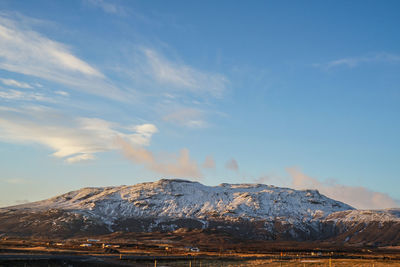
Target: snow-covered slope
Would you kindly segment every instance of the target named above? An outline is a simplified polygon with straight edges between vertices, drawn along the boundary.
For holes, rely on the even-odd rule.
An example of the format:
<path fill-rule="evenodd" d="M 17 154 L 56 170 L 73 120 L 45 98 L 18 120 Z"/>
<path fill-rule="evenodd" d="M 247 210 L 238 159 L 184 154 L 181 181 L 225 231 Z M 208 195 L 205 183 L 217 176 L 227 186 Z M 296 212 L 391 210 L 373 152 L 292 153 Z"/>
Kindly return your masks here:
<path fill-rule="evenodd" d="M 282 188 L 260 184 L 223 184 L 213 187 L 194 182 L 183 180 L 167 180 L 163 179 L 156 182 L 138 184 L 131 186 L 127 186 L 96 188 L 85 188 L 67 193 L 50 199 L 24 205 L 16 206 L 16 208 L 43 209 L 58 209 L 79 211 L 98 216 L 109 222 L 123 218 L 131 217 L 186 218 L 207 219 L 215 217 L 229 219 L 239 218 L 272 220 L 278 218 L 292 222 L 298 222 L 324 218 L 333 212 L 349 210 L 354 208 L 338 201 L 333 200 L 322 195 L 317 190 L 306 190 L 300 191 L 287 188 Z"/>
<path fill-rule="evenodd" d="M 351 210 L 334 213 L 326 217 L 325 221 L 333 221 L 336 223 L 340 222 L 343 223 L 355 222 L 360 223 L 366 223 L 377 222 L 381 223 L 390 222 L 395 222 L 400 223 L 400 209 L 388 209 L 384 210 Z"/>
<path fill-rule="evenodd" d="M 328 238 L 336 242 L 354 245 L 371 246 L 386 246 L 384 245 L 396 246 L 400 245 L 400 209 L 388 209 L 384 210 L 352 210 L 336 212 L 329 215 L 321 222 L 321 226 L 320 239 Z"/>
<path fill-rule="evenodd" d="M 400 243 L 400 210 L 365 211 L 357 210 L 346 204 L 326 197 L 315 190 L 296 190 L 260 184 L 222 184 L 218 186 L 206 186 L 199 183 L 183 180 L 167 180 L 163 179 L 156 182 L 144 183 L 128 186 L 93 188 L 85 188 L 42 201 L 0 209 L 0 235 L 45 237 L 49 238 L 58 237 L 90 236 L 108 234 L 115 232 L 173 232 L 179 229 L 195 229 L 208 232 L 219 232 L 246 239 L 281 240 L 331 240 L 331 242 L 378 245 L 395 245 Z"/>

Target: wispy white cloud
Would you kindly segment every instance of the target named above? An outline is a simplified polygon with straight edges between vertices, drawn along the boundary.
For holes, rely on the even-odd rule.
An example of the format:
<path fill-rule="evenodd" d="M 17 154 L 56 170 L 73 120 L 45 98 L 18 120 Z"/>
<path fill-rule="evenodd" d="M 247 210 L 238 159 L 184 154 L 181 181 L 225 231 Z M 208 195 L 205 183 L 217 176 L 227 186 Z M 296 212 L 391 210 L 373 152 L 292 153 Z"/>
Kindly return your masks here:
<path fill-rule="evenodd" d="M 329 69 L 331 68 L 343 66 L 352 68 L 358 66 L 362 64 L 371 63 L 376 63 L 380 62 L 389 63 L 400 63 L 400 55 L 393 54 L 387 53 L 377 53 L 375 54 L 358 57 L 350 57 L 333 60 L 329 62 L 320 64 L 321 63 L 315 64 L 313 65 L 316 67 L 320 67 Z"/>
<path fill-rule="evenodd" d="M 34 83 L 34 86 L 39 88 L 43 88 L 43 85 L 39 83 Z"/>
<path fill-rule="evenodd" d="M 65 44 L 52 39 L 36 30 L 38 22 L 31 18 L 19 15 L 0 12 L 0 69 L 35 77 L 67 86 L 69 90 L 74 90 L 132 103 L 155 112 L 166 122 L 190 128 L 203 128 L 209 126 L 206 115 L 213 113 L 210 102 L 224 96 L 231 82 L 225 75 L 215 72 L 205 71 L 162 53 L 158 50 L 140 46 L 129 47 L 127 52 L 126 61 L 120 62 L 118 67 L 114 67 L 116 62 L 109 62 L 108 75 L 97 67 L 77 55 L 72 48 Z M 39 94 L 25 94 L 15 91 L 2 92 L 2 99 L 27 99 L 43 101 L 44 96 Z M 99 0 L 88 0 L 87 3 L 101 8 L 110 13 L 118 12 L 119 8 L 114 2 Z M 4 79 L 0 82 L 19 87 L 33 87 L 44 90 L 39 83 L 25 83 L 10 79 Z M 53 93 L 65 97 L 69 95 L 64 89 L 57 89 Z M 172 96 L 167 100 L 171 103 L 164 103 L 166 96 Z M 159 106 L 163 106 L 163 111 L 158 113 Z"/>
<path fill-rule="evenodd" d="M 178 109 L 174 110 L 167 114 L 162 118 L 164 121 L 179 125 L 188 127 L 193 128 L 202 128 L 207 127 L 207 123 L 204 119 L 204 112 L 203 112 L 199 109 L 182 107 Z"/>
<path fill-rule="evenodd" d="M 0 78 L 0 81 L 5 85 L 12 87 L 16 87 L 26 89 L 32 89 L 33 87 L 27 83 L 25 82 L 17 81 L 13 79 L 10 79 Z"/>
<path fill-rule="evenodd" d="M 216 73 L 212 73 L 198 70 L 181 62 L 174 62 L 166 58 L 154 50 L 147 48 L 140 50 L 144 53 L 148 68 L 144 71 L 161 85 L 167 86 L 176 90 L 187 91 L 194 94 L 203 95 L 207 95 L 218 98 L 222 97 L 227 87 L 229 80 L 223 75 Z"/>
<path fill-rule="evenodd" d="M 69 96 L 69 93 L 65 91 L 62 91 L 58 90 L 60 91 L 55 91 L 54 93 L 65 97 Z"/>
<path fill-rule="evenodd" d="M 152 102 L 146 108 L 153 108 L 153 111 L 160 115 L 165 122 L 185 127 L 196 128 L 203 128 L 209 126 L 208 120 L 208 115 L 218 113 L 213 110 L 215 107 L 215 103 L 228 94 L 229 90 L 230 81 L 225 75 L 215 72 L 205 71 L 201 70 L 182 61 L 152 48 L 140 46 L 130 48 L 130 56 L 127 56 L 128 61 L 113 69 L 116 75 L 120 76 L 124 79 L 134 88 L 142 88 L 137 93 L 136 98 L 142 100 L 142 102 Z"/>
<path fill-rule="evenodd" d="M 8 90 L 0 91 L 0 99 L 13 100 L 33 101 L 46 102 L 53 102 L 53 99 L 40 93 L 36 92 L 28 92 L 10 89 L 11 90 Z"/>
<path fill-rule="evenodd" d="M 132 137 L 127 140 L 130 140 L 131 144 L 142 146 L 142 145 L 146 145 L 146 146 L 150 144 L 150 140 L 153 134 L 157 133 L 158 131 L 157 127 L 155 125 L 151 124 L 143 124 L 139 125 L 131 126 L 125 128 L 135 133 L 130 136 Z"/>
<path fill-rule="evenodd" d="M 78 155 L 70 157 L 66 159 L 66 162 L 70 163 L 83 162 L 81 161 L 93 160 L 95 158 L 93 154 L 78 154 Z"/>
<path fill-rule="evenodd" d="M 82 90 L 89 93 L 114 98 L 123 99 L 124 97 L 121 91 L 108 81 L 104 74 L 98 69 L 72 53 L 70 49 L 64 44 L 50 39 L 41 34 L 30 29 L 30 25 L 26 24 L 27 19 L 22 19 L 16 20 L 14 16 L 10 16 L 4 13 L 0 13 L 0 69 L 22 74 L 36 77 L 70 86 L 74 89 Z"/>
<path fill-rule="evenodd" d="M 53 156 L 64 159 L 68 163 L 75 163 L 94 159 L 96 153 L 117 150 L 122 151 L 126 158 L 137 164 L 141 165 L 154 172 L 168 176 L 177 177 L 198 178 L 202 176 L 197 162 L 191 159 L 187 149 L 182 149 L 177 153 L 161 153 L 156 155 L 145 147 L 149 145 L 152 136 L 159 131 L 154 124 L 145 124 L 125 126 L 98 118 L 89 118 L 85 117 L 71 118 L 63 115 L 52 109 L 39 106 L 31 106 L 24 108 L 14 108 L 0 107 L 0 140 L 11 143 L 37 143 L 48 147 L 54 151 Z"/>
<path fill-rule="evenodd" d="M 25 184 L 29 184 L 30 182 L 25 179 L 19 178 L 10 178 L 12 179 L 8 179 L 2 180 L 5 182 L 9 184 L 20 185 Z"/>
<path fill-rule="evenodd" d="M 14 71 L 30 75 L 47 78 L 49 74 L 59 71 L 65 72 L 66 71 L 78 73 L 88 76 L 103 77 L 102 73 L 82 60 L 73 55 L 66 46 L 62 44 L 49 39 L 31 30 L 23 29 L 17 22 L 3 16 L 0 19 L 0 34 L 1 38 L 0 45 L 1 49 L 0 56 L 2 60 L 0 64 L 1 68 L 11 71 Z M 26 66 L 29 62 L 33 66 Z M 44 71 L 43 75 L 39 71 Z M 51 68 L 55 68 L 53 71 Z"/>
<path fill-rule="evenodd" d="M 15 109 L 11 108 L 0 108 L 0 140 L 13 143 L 37 143 L 48 147 L 54 150 L 53 156 L 64 159 L 68 163 L 75 163 L 94 159 L 96 153 L 114 150 L 121 150 L 126 157 L 136 164 L 140 164 L 152 171 L 168 176 L 177 177 L 198 178 L 202 176 L 197 162 L 191 159 L 187 149 L 182 149 L 177 153 L 164 153 L 156 155 L 145 147 L 149 145 L 152 136 L 159 131 L 154 124 L 145 124 L 126 126 L 122 126 L 116 123 L 97 118 L 70 118 L 58 113 L 54 110 L 37 106 L 32 107 Z"/>
<path fill-rule="evenodd" d="M 148 145 L 153 134 L 157 132 L 157 128 L 153 125 L 147 124 L 125 127 L 115 123 L 96 118 L 69 118 L 59 114 L 53 110 L 38 107 L 34 107 L 29 109 L 20 109 L 16 110 L 8 109 L 0 109 L 0 140 L 8 142 L 23 143 L 36 143 L 44 145 L 54 150 L 53 156 L 60 158 L 65 158 L 67 162 L 71 163 L 79 161 L 92 159 L 95 153 L 119 149 L 119 145 L 115 141 L 119 139 L 125 140 L 127 143 L 138 146 L 144 146 Z"/>
<path fill-rule="evenodd" d="M 100 8 L 102 10 L 107 13 L 117 15 L 126 15 L 126 10 L 121 6 L 116 4 L 115 1 L 99 0 L 84 0 L 85 3 L 94 7 Z"/>
<path fill-rule="evenodd" d="M 323 194 L 329 197 L 346 203 L 356 208 L 363 209 L 378 209 L 400 207 L 397 201 L 386 194 L 373 191 L 361 186 L 347 186 L 339 184 L 333 181 L 327 182 L 322 182 L 306 175 L 296 168 L 286 168 L 292 178 L 292 184 L 291 186 L 297 189 L 318 189 Z"/>

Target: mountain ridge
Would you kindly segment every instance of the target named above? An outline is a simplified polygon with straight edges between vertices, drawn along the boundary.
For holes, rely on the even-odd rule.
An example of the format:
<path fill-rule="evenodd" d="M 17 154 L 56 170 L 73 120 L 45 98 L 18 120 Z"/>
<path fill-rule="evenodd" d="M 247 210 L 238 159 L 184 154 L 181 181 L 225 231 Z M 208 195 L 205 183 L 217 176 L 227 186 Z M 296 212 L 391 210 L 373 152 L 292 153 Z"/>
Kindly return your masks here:
<path fill-rule="evenodd" d="M 207 186 L 200 183 L 186 180 L 176 179 L 171 180 L 162 179 L 155 182 L 142 183 L 129 186 L 101 187 L 88 187 L 73 191 L 41 201 L 14 206 L 11 208 L 50 209 L 77 210 L 94 212 L 100 215 L 108 216 L 112 213 L 116 216 L 143 216 L 147 217 L 158 216 L 181 218 L 185 217 L 196 218 L 207 217 L 207 214 L 216 213 L 230 217 L 240 216 L 250 218 L 287 217 L 300 216 L 304 218 L 311 219 L 317 216 L 325 217 L 332 212 L 355 209 L 346 204 L 321 195 L 317 190 L 298 190 L 261 184 L 233 184 L 223 183 L 217 186 Z"/>
<path fill-rule="evenodd" d="M 197 182 L 178 179 L 162 179 L 155 182 L 142 183 L 130 186 L 100 187 L 86 187 L 44 200 L 10 207 L 0 208 L 0 234 L 50 236 L 67 236 L 102 234 L 117 232 L 173 232 L 181 228 L 222 231 L 241 238 L 269 240 L 340 240 L 340 242 L 350 242 L 354 239 L 359 243 L 399 244 L 400 240 L 400 210 L 365 211 L 356 209 L 344 203 L 329 198 L 321 194 L 316 190 L 297 190 L 261 184 L 230 184 L 224 183 L 217 186 L 207 186 Z M 392 235 L 384 235 L 383 231 Z"/>

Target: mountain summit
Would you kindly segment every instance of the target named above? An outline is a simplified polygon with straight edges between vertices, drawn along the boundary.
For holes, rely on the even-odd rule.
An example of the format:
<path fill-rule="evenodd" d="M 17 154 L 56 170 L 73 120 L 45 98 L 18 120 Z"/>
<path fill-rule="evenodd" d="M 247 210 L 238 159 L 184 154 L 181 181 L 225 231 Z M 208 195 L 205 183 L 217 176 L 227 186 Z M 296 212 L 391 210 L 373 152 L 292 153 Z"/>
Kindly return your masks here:
<path fill-rule="evenodd" d="M 392 211 L 371 211 L 366 215 L 348 205 L 322 195 L 316 190 L 297 190 L 261 184 L 221 184 L 217 186 L 207 186 L 197 182 L 175 179 L 171 180 L 163 179 L 158 181 L 127 186 L 87 188 L 69 192 L 46 200 L 0 209 L 0 231 L 6 234 L 25 235 L 23 234 L 67 236 L 90 234 L 105 234 L 117 231 L 128 232 L 176 231 L 181 228 L 190 229 L 211 229 L 224 231 L 236 236 L 257 239 L 310 240 L 331 238 L 348 229 L 347 225 L 358 225 L 358 221 L 368 227 L 370 220 L 364 221 L 367 215 L 383 223 L 400 225 L 399 213 Z"/>
<path fill-rule="evenodd" d="M 316 190 L 296 190 L 260 184 L 222 184 L 218 186 L 208 186 L 195 182 L 184 180 L 171 180 L 163 179 L 156 182 L 145 183 L 129 186 L 85 188 L 67 193 L 50 199 L 13 207 L 18 209 L 25 208 L 37 210 L 58 209 L 82 212 L 100 217 L 112 225 L 116 220 L 129 217 L 156 217 L 160 219 L 177 218 L 207 219 L 216 217 L 221 219 L 234 220 L 238 218 L 244 218 L 250 220 L 258 219 L 271 220 L 278 218 L 299 222 L 307 221 L 319 218 L 324 218 L 333 212 L 353 209 L 352 207 L 341 202 L 333 200 L 322 195 Z"/>

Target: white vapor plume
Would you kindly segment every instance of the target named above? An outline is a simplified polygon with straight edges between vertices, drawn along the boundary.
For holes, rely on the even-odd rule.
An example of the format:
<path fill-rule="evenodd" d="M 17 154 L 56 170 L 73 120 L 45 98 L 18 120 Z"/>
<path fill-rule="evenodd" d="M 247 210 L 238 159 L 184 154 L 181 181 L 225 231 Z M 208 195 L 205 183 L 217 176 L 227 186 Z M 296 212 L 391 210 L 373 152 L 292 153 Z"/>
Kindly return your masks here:
<path fill-rule="evenodd" d="M 190 158 L 189 151 L 188 149 L 182 149 L 178 155 L 172 154 L 167 155 L 167 157 L 157 157 L 150 151 L 142 147 L 135 146 L 127 142 L 123 139 L 119 138 L 117 142 L 121 148 L 125 157 L 137 164 L 143 165 L 148 169 L 155 172 L 168 176 L 184 178 L 198 178 L 203 177 L 201 173 L 196 162 Z"/>
<path fill-rule="evenodd" d="M 225 165 L 226 168 L 233 171 L 237 171 L 239 170 L 239 166 L 236 160 L 232 158 L 232 159 L 229 160 Z"/>
<path fill-rule="evenodd" d="M 346 203 L 358 209 L 378 209 L 399 207 L 395 200 L 388 195 L 383 193 L 373 191 L 361 186 L 347 186 L 338 184 L 334 182 L 329 183 L 327 182 L 321 182 L 313 178 L 306 175 L 296 168 L 292 167 L 286 169 L 292 178 L 292 187 L 299 189 L 317 189 L 323 194 L 329 197 Z"/>
<path fill-rule="evenodd" d="M 207 155 L 209 156 L 206 156 L 205 160 L 202 166 L 203 168 L 208 169 L 215 169 L 216 165 L 214 159 L 211 155 Z"/>

